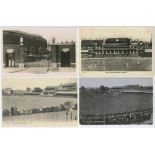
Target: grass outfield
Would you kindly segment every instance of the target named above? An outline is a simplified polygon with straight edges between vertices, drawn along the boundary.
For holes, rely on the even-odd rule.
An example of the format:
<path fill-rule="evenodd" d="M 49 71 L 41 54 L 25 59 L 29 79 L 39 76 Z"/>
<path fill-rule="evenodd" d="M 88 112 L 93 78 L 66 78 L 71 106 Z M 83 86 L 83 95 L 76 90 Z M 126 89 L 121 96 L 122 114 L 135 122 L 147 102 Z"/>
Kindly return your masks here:
<path fill-rule="evenodd" d="M 85 95 L 80 95 L 80 113 L 89 114 L 107 114 L 120 113 L 133 111 L 137 111 L 145 109 L 153 108 L 153 98 L 152 94 L 114 94 L 109 95 L 105 94 L 106 95 L 101 94 L 96 96 L 90 95 L 91 96 Z"/>
<path fill-rule="evenodd" d="M 116 57 L 112 58 L 82 58 L 81 61 L 81 67 L 82 71 L 152 71 L 152 58 L 129 58 Z"/>

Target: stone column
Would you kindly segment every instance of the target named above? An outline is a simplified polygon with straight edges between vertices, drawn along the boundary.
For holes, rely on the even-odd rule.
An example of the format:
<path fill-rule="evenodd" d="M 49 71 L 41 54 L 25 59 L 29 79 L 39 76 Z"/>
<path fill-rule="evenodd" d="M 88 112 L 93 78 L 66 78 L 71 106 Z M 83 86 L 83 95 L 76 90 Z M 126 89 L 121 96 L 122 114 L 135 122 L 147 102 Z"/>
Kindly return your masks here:
<path fill-rule="evenodd" d="M 23 38 L 21 36 L 20 41 L 20 49 L 19 53 L 20 51 L 19 56 L 19 62 L 18 67 L 24 67 L 24 58 L 25 54 L 24 53 L 24 49 Z"/>

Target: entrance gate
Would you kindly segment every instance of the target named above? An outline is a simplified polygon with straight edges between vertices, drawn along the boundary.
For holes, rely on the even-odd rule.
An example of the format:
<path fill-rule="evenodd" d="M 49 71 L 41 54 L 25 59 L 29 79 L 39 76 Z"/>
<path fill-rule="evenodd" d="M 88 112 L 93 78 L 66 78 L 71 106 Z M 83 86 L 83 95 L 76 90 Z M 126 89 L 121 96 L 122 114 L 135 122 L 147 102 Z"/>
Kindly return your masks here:
<path fill-rule="evenodd" d="M 61 55 L 61 67 L 70 67 L 70 51 L 68 50 L 62 50 Z"/>

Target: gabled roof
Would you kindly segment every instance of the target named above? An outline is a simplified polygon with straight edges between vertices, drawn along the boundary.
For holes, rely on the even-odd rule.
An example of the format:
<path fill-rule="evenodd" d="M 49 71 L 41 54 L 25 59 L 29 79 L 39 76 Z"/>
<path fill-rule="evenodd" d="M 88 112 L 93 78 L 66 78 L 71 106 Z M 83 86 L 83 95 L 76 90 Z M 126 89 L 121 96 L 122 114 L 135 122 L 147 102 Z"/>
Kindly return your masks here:
<path fill-rule="evenodd" d="M 130 39 L 128 38 L 110 38 L 106 39 L 105 43 L 125 43 L 129 44 L 130 43 Z"/>

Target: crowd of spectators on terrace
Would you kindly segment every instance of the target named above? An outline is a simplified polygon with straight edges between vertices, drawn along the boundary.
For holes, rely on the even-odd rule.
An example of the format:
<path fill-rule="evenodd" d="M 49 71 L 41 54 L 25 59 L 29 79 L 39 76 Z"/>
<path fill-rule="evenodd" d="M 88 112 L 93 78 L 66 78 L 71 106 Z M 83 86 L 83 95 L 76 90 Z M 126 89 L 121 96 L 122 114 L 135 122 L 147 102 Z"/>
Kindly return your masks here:
<path fill-rule="evenodd" d="M 105 124 L 109 125 L 116 124 L 120 125 L 118 124 L 140 124 L 145 122 L 146 121 L 150 121 L 149 125 L 150 124 L 152 124 L 152 109 L 144 109 L 146 110 L 134 111 L 121 113 L 105 114 L 81 114 L 80 119 L 80 123 L 84 125 L 92 125 Z"/>

